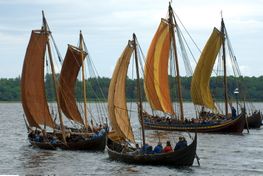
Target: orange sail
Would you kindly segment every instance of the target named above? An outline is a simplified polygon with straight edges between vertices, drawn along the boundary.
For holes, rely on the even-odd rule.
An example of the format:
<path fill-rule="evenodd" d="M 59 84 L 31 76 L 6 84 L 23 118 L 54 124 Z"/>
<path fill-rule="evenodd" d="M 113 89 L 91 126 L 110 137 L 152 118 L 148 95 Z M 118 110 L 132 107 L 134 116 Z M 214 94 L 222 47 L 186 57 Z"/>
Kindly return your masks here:
<path fill-rule="evenodd" d="M 135 142 L 133 133 L 128 114 L 126 100 L 126 93 L 125 91 L 127 72 L 129 64 L 133 50 L 133 48 L 130 42 L 129 42 L 119 59 L 117 63 L 110 83 L 108 95 L 108 103 L 109 119 L 110 119 L 113 130 L 115 133 L 115 135 L 121 138 L 130 140 L 131 142 Z"/>
<path fill-rule="evenodd" d="M 82 60 L 84 60 L 86 55 L 84 52 L 73 46 L 69 45 L 68 48 L 63 64 L 61 71 L 59 82 L 59 97 L 61 108 L 63 112 L 66 116 L 67 118 L 79 123 L 83 124 L 83 120 L 79 111 L 78 108 L 75 96 L 75 86 L 78 74 L 80 69 L 82 65 Z"/>
<path fill-rule="evenodd" d="M 222 44 L 223 40 L 221 32 L 217 29 L 215 27 L 203 50 L 200 57 L 194 72 L 193 77 L 191 83 L 191 95 L 193 103 L 197 105 L 201 105 L 211 109 L 217 110 L 213 100 L 210 89 L 210 80 L 212 72 L 213 67 L 218 54 Z"/>
<path fill-rule="evenodd" d="M 172 103 L 170 96 L 170 91 L 168 77 L 168 66 L 169 56 L 171 41 L 171 35 L 169 30 L 170 26 L 169 26 L 168 22 L 162 19 L 160 24 L 155 34 L 148 51 L 144 71 L 144 80 L 145 78 L 144 86 L 147 99 L 153 109 L 162 111 L 167 113 L 174 114 Z"/>
<path fill-rule="evenodd" d="M 21 99 L 23 108 L 28 122 L 30 126 L 35 127 L 41 127 L 38 125 L 45 125 L 54 128 L 55 124 L 51 116 L 49 111 L 45 92 L 44 77 L 44 61 L 46 46 L 48 39 L 48 34 L 41 31 L 32 31 L 30 40 L 27 49 L 25 56 L 22 73 L 21 84 Z"/>

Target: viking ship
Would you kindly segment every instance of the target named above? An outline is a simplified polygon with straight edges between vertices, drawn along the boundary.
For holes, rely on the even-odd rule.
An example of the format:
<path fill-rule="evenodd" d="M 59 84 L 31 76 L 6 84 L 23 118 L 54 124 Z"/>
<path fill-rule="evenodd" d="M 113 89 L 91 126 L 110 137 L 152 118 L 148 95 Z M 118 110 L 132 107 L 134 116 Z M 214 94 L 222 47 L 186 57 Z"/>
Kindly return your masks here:
<path fill-rule="evenodd" d="M 59 88 L 58 90 L 60 105 L 62 111 L 68 119 L 80 125 L 82 128 L 70 128 L 71 132 L 70 134 L 72 137 L 68 139 L 75 142 L 67 142 L 67 148 L 71 149 L 98 150 L 104 150 L 106 143 L 106 134 L 107 128 L 101 119 L 99 125 L 96 121 L 97 126 L 94 125 L 95 118 L 93 118 L 91 113 L 91 119 L 89 124 L 88 117 L 88 111 L 86 89 L 85 66 L 85 58 L 87 58 L 88 53 L 86 48 L 87 48 L 83 38 L 82 32 L 80 30 L 79 42 L 79 46 L 68 45 L 68 48 L 63 63 L 59 79 Z M 77 101 L 75 95 L 75 90 L 78 74 L 80 72 L 80 68 L 82 70 L 81 74 L 82 82 L 83 106 L 82 105 L 83 113 L 83 118 L 80 111 L 80 107 L 77 105 Z M 75 141 L 74 140 L 79 136 L 85 139 L 84 141 Z M 96 106 L 102 106 L 99 108 L 103 108 L 103 105 L 99 104 Z M 99 116 L 102 116 L 102 114 L 98 113 Z M 97 120 L 103 118 L 99 117 Z"/>
<path fill-rule="evenodd" d="M 69 45 L 67 53 L 64 60 L 59 81 L 57 80 L 50 40 L 54 41 L 43 11 L 43 25 L 41 29 L 32 31 L 29 43 L 26 52 L 23 66 L 21 82 L 21 99 L 25 115 L 24 117 L 28 131 L 28 138 L 30 143 L 34 146 L 45 149 L 54 149 L 59 148 L 71 150 L 104 150 L 106 143 L 106 133 L 105 129 L 98 129 L 89 126 L 86 119 L 84 124 L 76 105 L 76 100 L 74 96 L 74 87 L 79 70 L 83 66 L 85 57 L 87 54 L 82 48 L 81 44 L 79 48 Z M 52 78 L 52 82 L 54 87 L 56 100 L 56 107 L 57 114 L 53 111 L 55 110 L 48 104 L 45 88 L 45 65 L 50 66 Z M 68 119 L 71 119 L 71 123 L 77 123 L 84 128 L 78 128 L 76 127 L 70 128 L 65 125 L 63 119 L 63 112 Z M 81 33 L 80 36 L 80 40 L 83 44 L 83 38 Z M 58 113 L 59 122 L 56 121 Z M 54 44 L 55 48 L 57 49 L 56 45 Z"/>
<path fill-rule="evenodd" d="M 135 148 L 136 144 L 132 126 L 130 122 L 130 119 L 126 102 L 126 96 L 125 85 L 127 74 L 129 64 L 133 53 L 134 53 L 136 71 L 137 79 L 137 105 L 138 115 L 139 119 L 143 120 L 143 110 L 140 83 L 138 54 L 138 42 L 136 38 L 135 34 L 133 34 L 133 40 L 128 42 L 126 47 L 120 57 L 117 63 L 110 83 L 108 95 L 108 104 L 109 118 L 111 123 L 112 129 L 108 135 L 107 144 L 107 148 L 110 159 L 116 160 L 128 163 L 140 164 L 161 165 L 184 166 L 191 166 L 196 156 L 197 135 L 195 134 L 193 141 L 190 145 L 182 149 L 167 153 L 159 153 L 147 154 L 143 152 L 138 151 L 138 148 Z M 141 124 L 142 146 L 145 146 L 145 139 L 144 126 L 145 125 Z"/>
<path fill-rule="evenodd" d="M 197 132 L 231 133 L 242 133 L 245 122 L 245 114 L 241 113 L 234 119 L 229 118 L 228 109 L 228 104 L 226 74 L 224 75 L 225 105 L 225 115 L 214 113 L 209 113 L 209 117 L 203 115 L 202 119 L 198 117 L 194 119 L 190 117 L 185 118 L 179 69 L 179 65 L 175 37 L 175 30 L 180 32 L 172 9 L 169 5 L 169 16 L 168 20 L 162 20 L 153 38 L 147 54 L 145 66 L 144 85 L 146 97 L 152 109 L 153 115 L 148 112 L 144 112 L 144 126 L 148 129 L 169 130 Z M 221 47 L 223 51 L 223 61 L 225 61 L 224 46 L 225 48 L 224 40 L 225 42 L 224 33 L 225 29 L 223 19 L 221 31 L 215 29 L 211 35 L 204 48 L 193 75 L 191 85 L 191 95 L 194 104 L 209 108 L 216 112 L 217 110 L 211 95 L 209 85 L 212 71 L 215 60 Z M 175 65 L 177 92 L 177 96 L 179 103 L 179 112 L 175 112 L 175 109 L 171 100 L 168 70 L 168 65 L 169 57 L 173 56 Z M 211 120 L 210 115 L 216 120 Z"/>

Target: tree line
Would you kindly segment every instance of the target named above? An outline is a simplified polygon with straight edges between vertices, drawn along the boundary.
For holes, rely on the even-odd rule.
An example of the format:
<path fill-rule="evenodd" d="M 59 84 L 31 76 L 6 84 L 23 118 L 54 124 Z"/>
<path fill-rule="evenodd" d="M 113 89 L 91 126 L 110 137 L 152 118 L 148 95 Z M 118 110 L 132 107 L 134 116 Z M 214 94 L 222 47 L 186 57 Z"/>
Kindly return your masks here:
<path fill-rule="evenodd" d="M 235 98 L 234 91 L 239 86 L 239 98 L 244 97 L 252 101 L 263 101 L 263 76 L 255 77 L 241 77 L 238 82 L 235 78 L 230 76 L 228 79 L 228 95 Z M 97 78 L 89 78 L 86 82 L 87 92 L 87 96 L 88 100 L 97 101 L 95 100 L 106 101 L 108 94 L 108 89 L 110 82 L 110 78 L 102 77 Z M 0 101 L 21 101 L 20 90 L 20 82 L 21 80 L 19 76 L 18 78 L 9 78 L 11 79 L 3 78 L 0 79 Z M 223 100 L 223 85 L 222 80 L 224 78 L 212 77 L 210 83 L 211 91 L 214 97 L 218 100 Z M 127 78 L 126 85 L 126 97 L 128 101 L 135 100 L 137 95 L 136 80 Z M 181 84 L 183 99 L 187 101 L 191 101 L 190 89 L 191 81 L 191 77 L 181 77 Z M 55 101 L 55 95 L 53 82 L 50 75 L 46 75 L 45 80 L 46 94 L 49 101 Z M 169 77 L 169 81 L 171 89 L 170 95 L 171 95 L 173 101 L 177 101 L 177 90 L 176 79 L 173 77 Z M 77 100 L 83 100 L 82 82 L 78 80 L 75 87 L 75 95 Z M 143 84 L 143 80 L 141 78 L 140 82 L 142 90 L 144 88 Z M 146 100 L 144 91 L 142 91 L 143 100 Z"/>

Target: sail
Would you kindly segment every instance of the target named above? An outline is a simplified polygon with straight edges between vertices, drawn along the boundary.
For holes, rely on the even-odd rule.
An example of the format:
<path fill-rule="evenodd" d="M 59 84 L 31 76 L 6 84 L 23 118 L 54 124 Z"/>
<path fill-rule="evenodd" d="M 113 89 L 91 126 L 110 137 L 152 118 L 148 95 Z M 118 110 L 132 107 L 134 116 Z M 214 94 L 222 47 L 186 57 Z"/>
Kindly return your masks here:
<path fill-rule="evenodd" d="M 44 61 L 46 46 L 48 39 L 48 34 L 41 31 L 32 31 L 30 40 L 27 49 L 25 56 L 22 73 L 21 84 L 21 99 L 23 108 L 28 122 L 30 126 L 35 127 L 41 127 L 38 125 L 45 125 L 54 128 L 55 124 L 51 116 L 49 111 L 45 92 L 44 75 Z"/>
<path fill-rule="evenodd" d="M 129 42 L 119 59 L 117 63 L 114 71 L 112 77 L 109 88 L 108 97 L 108 106 L 109 116 L 113 130 L 114 130 L 116 135 L 129 140 L 132 142 L 135 142 L 134 137 L 127 110 L 126 99 L 126 92 L 125 90 L 127 73 L 128 67 L 133 50 L 133 48 Z"/>
<path fill-rule="evenodd" d="M 68 47 L 66 55 L 63 63 L 59 80 L 59 97 L 61 109 L 68 119 L 72 120 L 79 123 L 83 124 L 83 120 L 77 106 L 77 104 L 75 96 L 75 86 L 78 74 L 80 69 L 82 65 L 82 59 L 84 60 L 86 55 L 84 52 L 73 46 L 69 45 L 68 46 Z"/>
<path fill-rule="evenodd" d="M 172 103 L 170 96 L 170 91 L 168 77 L 168 67 L 169 55 L 171 40 L 171 35 L 169 30 L 170 26 L 169 26 L 168 22 L 162 19 L 160 24 L 155 34 L 148 51 L 144 71 L 144 80 L 145 78 L 144 87 L 147 99 L 153 109 L 159 110 L 167 113 L 174 114 Z"/>
<path fill-rule="evenodd" d="M 210 90 L 210 79 L 213 67 L 223 41 L 222 35 L 220 31 L 218 29 L 214 28 L 214 29 L 203 50 L 200 57 L 194 72 L 191 83 L 191 95 L 193 103 L 197 105 L 201 105 L 211 109 L 216 109 Z"/>

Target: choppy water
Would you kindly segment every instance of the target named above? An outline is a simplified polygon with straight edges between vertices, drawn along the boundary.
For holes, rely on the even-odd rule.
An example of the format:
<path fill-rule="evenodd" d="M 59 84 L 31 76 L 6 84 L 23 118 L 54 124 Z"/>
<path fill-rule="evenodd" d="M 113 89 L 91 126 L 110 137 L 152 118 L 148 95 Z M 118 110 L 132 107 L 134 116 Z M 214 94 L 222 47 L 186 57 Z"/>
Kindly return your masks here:
<path fill-rule="evenodd" d="M 60 150 L 52 151 L 48 151 L 30 147 L 27 138 L 26 130 L 22 116 L 23 112 L 20 103 L 0 103 L 0 117 L 1 121 L 0 126 L 0 174 L 38 175 L 159 175 L 163 176 L 168 175 L 263 175 L 263 129 L 257 130 L 250 130 L 250 134 L 236 135 L 198 134 L 198 143 L 197 152 L 200 159 L 201 166 L 198 166 L 196 160 L 193 167 L 176 169 L 176 168 L 161 166 L 144 166 L 130 165 L 109 160 L 107 152 L 101 153 L 97 153 L 78 151 L 64 151 Z M 178 133 L 163 132 L 157 133 L 154 131 L 147 131 L 146 136 L 161 136 L 164 142 L 169 137 L 178 135 Z M 138 135 L 138 121 L 133 116 L 132 121 Z M 263 104 L 261 103 L 254 104 L 262 110 Z M 190 105 L 186 104 L 187 109 Z M 192 113 L 192 110 L 187 113 Z"/>

